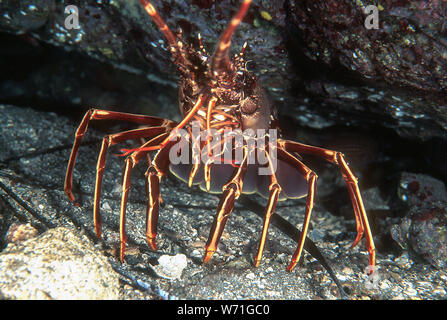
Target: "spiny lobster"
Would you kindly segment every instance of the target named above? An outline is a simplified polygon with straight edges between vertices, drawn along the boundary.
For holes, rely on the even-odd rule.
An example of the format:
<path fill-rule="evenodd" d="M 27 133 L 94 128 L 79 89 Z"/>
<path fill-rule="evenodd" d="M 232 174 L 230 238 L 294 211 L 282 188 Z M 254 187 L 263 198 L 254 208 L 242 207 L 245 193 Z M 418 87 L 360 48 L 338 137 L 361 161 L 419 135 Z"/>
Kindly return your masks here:
<path fill-rule="evenodd" d="M 369 269 L 372 274 L 375 264 L 375 247 L 356 177 L 349 167 L 342 153 L 275 137 L 280 130 L 275 108 L 255 75 L 246 70 L 245 43 L 239 54 L 230 57 L 231 40 L 235 31 L 242 21 L 253 0 L 244 0 L 229 24 L 221 35 L 213 54 L 208 56 L 199 34 L 199 50 L 185 42 L 180 31 L 174 34 L 148 0 L 139 1 L 166 38 L 168 48 L 180 75 L 179 86 L 179 102 L 182 119 L 179 123 L 156 117 L 95 109 L 90 109 L 85 115 L 76 132 L 75 139 L 67 170 L 65 182 L 65 192 L 71 201 L 75 201 L 72 189 L 72 179 L 75 162 L 82 139 L 91 120 L 122 120 L 139 124 L 143 127 L 106 136 L 103 140 L 97 164 L 96 183 L 94 194 L 94 222 L 97 236 L 101 238 L 100 195 L 107 150 L 110 146 L 130 139 L 148 139 L 137 149 L 124 149 L 125 163 L 120 213 L 120 260 L 124 259 L 126 240 L 125 223 L 126 207 L 129 194 L 131 171 L 140 160 L 147 156 L 149 167 L 146 173 L 148 202 L 146 221 L 146 236 L 149 247 L 157 251 L 156 239 L 160 200 L 160 180 L 170 172 L 191 185 L 198 185 L 206 191 L 222 194 L 205 249 L 204 262 L 208 261 L 217 249 L 217 245 L 235 202 L 242 193 L 257 193 L 268 199 L 259 247 L 255 260 L 255 267 L 260 263 L 270 221 L 278 201 L 306 196 L 305 217 L 297 248 L 286 270 L 291 271 L 299 261 L 307 234 L 316 192 L 317 174 L 301 162 L 300 154 L 308 154 L 321 157 L 339 167 L 348 189 L 355 215 L 357 235 L 351 247 L 358 244 L 365 232 L 367 249 L 369 253 Z M 187 155 L 187 161 L 174 161 L 179 153 L 193 149 L 192 156 Z M 252 144 L 249 139 L 261 139 L 267 142 L 263 145 Z M 156 151 L 155 157 L 150 159 L 150 151 Z M 193 133 L 194 129 L 199 129 L 198 135 Z M 241 156 L 234 160 L 236 152 Z M 262 168 L 268 173 L 260 174 Z"/>

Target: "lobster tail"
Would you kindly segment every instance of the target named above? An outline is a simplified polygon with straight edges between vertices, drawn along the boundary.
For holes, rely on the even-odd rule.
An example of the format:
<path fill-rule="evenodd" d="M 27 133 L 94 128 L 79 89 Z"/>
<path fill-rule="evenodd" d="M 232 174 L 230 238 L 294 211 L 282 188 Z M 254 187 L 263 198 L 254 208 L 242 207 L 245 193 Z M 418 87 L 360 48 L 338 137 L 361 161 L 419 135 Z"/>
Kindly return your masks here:
<path fill-rule="evenodd" d="M 246 14 L 251 4 L 252 0 L 244 0 L 235 16 L 232 19 L 230 23 L 221 35 L 216 49 L 212 57 L 212 64 L 211 68 L 213 76 L 221 74 L 226 74 L 231 71 L 230 56 L 231 39 L 236 29 Z"/>

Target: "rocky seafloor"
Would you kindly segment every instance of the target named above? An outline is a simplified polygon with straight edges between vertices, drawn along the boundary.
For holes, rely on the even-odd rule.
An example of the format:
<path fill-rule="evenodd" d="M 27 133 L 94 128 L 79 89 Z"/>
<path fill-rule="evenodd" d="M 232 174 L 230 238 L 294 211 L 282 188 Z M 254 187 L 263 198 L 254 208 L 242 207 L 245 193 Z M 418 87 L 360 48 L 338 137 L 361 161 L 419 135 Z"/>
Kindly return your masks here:
<path fill-rule="evenodd" d="M 217 252 L 207 265 L 201 264 L 204 248 L 219 197 L 193 189 L 171 177 L 163 181 L 161 191 L 165 205 L 160 212 L 158 246 L 158 252 L 150 251 L 145 242 L 145 222 L 144 166 L 138 167 L 134 174 L 126 224 L 129 240 L 125 262 L 120 264 L 118 256 L 119 244 L 118 221 L 121 187 L 115 173 L 121 172 L 122 158 L 110 155 L 105 175 L 101 206 L 103 221 L 103 242 L 94 235 L 92 216 L 92 200 L 97 154 L 101 136 L 94 128 L 89 132 L 81 149 L 75 171 L 75 188 L 81 204 L 77 208 L 69 202 L 63 191 L 64 175 L 76 126 L 70 118 L 51 113 L 1 104 L 0 137 L 0 180 L 2 248 L 0 255 L 0 292 L 3 298 L 102 299 L 112 298 L 133 299 L 340 299 L 340 292 L 328 274 L 314 258 L 306 254 L 304 263 L 291 272 L 285 270 L 297 243 L 271 226 L 262 264 L 255 269 L 253 263 L 263 222 L 252 210 L 263 210 L 250 202 L 266 205 L 264 199 L 252 196 L 241 198 L 228 222 Z M 319 200 L 313 213 L 310 235 L 334 270 L 350 299 L 442 299 L 446 297 L 447 275 L 445 268 L 445 202 L 447 195 L 443 183 L 426 175 L 405 173 L 394 187 L 396 200 L 385 200 L 377 188 L 363 189 L 363 196 L 370 214 L 378 248 L 376 272 L 372 278 L 366 275 L 368 256 L 363 242 L 356 248 L 348 250 L 355 236 L 355 224 L 349 203 L 344 203 L 349 216 L 333 216 Z M 296 200 L 278 204 L 276 213 L 298 226 L 302 224 L 305 202 Z M 401 218 L 389 214 L 390 208 L 400 196 L 402 205 L 409 204 L 408 214 Z M 339 173 L 333 167 L 320 171 L 324 191 L 325 171 Z M 98 284 L 91 290 L 92 281 Z"/>
<path fill-rule="evenodd" d="M 139 165 L 134 171 L 126 225 L 129 239 L 125 262 L 119 263 L 119 214 L 123 158 L 114 156 L 121 146 L 110 148 L 102 193 L 103 239 L 97 240 L 93 229 L 92 207 L 96 162 L 102 137 L 107 133 L 118 132 L 130 128 L 122 123 L 92 123 L 80 152 L 74 173 L 75 194 L 81 204 L 78 208 L 69 202 L 63 191 L 65 171 L 76 128 L 84 112 L 91 106 L 114 110 L 148 114 L 179 120 L 175 73 L 160 34 L 136 1 L 72 1 L 79 9 L 80 29 L 64 29 L 64 1 L 0 1 L 0 54 L 0 296 L 4 299 L 338 299 L 342 297 L 333 279 L 315 258 L 308 254 L 292 273 L 285 270 L 297 243 L 274 226 L 270 228 L 262 263 L 255 269 L 253 262 L 262 228 L 261 213 L 266 202 L 258 196 L 241 196 L 229 220 L 216 253 L 208 264 L 202 264 L 204 248 L 220 196 L 189 187 L 171 176 L 164 179 L 161 188 L 164 205 L 160 212 L 157 252 L 150 251 L 145 242 L 145 219 L 144 164 Z M 312 216 L 309 236 L 329 262 L 349 299 L 413 299 L 438 300 L 447 298 L 447 262 L 446 191 L 447 172 L 446 29 L 447 3 L 437 1 L 385 1 L 379 5 L 380 23 L 377 31 L 363 28 L 364 8 L 373 1 L 288 1 L 255 1 L 234 40 L 236 48 L 248 40 L 252 68 L 275 100 L 284 134 L 293 140 L 343 151 L 357 175 L 377 247 L 377 269 L 373 276 L 367 276 L 368 255 L 363 241 L 353 249 L 349 248 L 356 235 L 354 216 L 344 182 L 337 167 L 306 156 L 304 162 L 319 174 L 316 204 Z M 158 1 L 153 3 L 171 26 L 181 26 L 187 39 L 194 42 L 199 30 L 207 47 L 212 47 L 235 9 L 233 1 Z M 278 204 L 276 212 L 300 230 L 304 216 L 305 200 L 290 200 Z"/>

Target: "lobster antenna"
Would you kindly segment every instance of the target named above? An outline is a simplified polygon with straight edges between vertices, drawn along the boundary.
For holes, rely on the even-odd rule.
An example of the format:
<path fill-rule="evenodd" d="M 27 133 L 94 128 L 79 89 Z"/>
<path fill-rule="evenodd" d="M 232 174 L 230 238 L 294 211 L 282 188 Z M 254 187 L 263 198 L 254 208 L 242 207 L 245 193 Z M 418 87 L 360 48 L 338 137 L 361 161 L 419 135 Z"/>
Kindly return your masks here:
<path fill-rule="evenodd" d="M 160 16 L 150 1 L 146 0 L 140 0 L 140 2 L 143 6 L 146 11 L 152 18 L 155 23 L 164 35 L 168 42 L 170 46 L 176 48 L 177 46 L 176 36 L 173 33 L 169 28 L 165 22 Z"/>
<path fill-rule="evenodd" d="M 232 36 L 247 12 L 252 0 L 244 0 L 240 7 L 238 11 L 222 34 L 220 38 L 215 52 L 212 58 L 212 68 L 211 68 L 214 76 L 222 72 L 230 71 L 230 61 L 229 54 L 231 43 Z"/>

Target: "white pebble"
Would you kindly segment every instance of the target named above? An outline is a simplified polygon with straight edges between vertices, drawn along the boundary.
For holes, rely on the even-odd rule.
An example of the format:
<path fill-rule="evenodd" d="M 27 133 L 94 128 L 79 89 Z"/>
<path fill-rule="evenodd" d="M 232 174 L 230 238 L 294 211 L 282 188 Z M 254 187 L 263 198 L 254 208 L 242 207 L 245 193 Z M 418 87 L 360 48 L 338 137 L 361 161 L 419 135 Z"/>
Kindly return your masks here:
<path fill-rule="evenodd" d="M 255 279 L 255 274 L 253 273 L 248 273 L 246 276 L 246 278 L 251 280 Z"/>
<path fill-rule="evenodd" d="M 152 268 L 160 277 L 168 279 L 178 279 L 180 278 L 184 268 L 187 266 L 187 257 L 183 254 L 178 254 L 174 256 L 162 255 L 158 260 L 159 264 L 155 266 L 151 266 Z"/>

